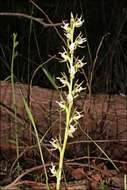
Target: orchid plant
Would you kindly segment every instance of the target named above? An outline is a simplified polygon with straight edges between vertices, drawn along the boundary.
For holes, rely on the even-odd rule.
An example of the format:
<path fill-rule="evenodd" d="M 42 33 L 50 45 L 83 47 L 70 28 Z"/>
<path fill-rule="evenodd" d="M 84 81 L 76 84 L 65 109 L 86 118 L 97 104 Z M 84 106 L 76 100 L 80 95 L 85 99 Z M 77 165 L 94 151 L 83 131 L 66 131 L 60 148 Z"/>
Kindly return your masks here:
<path fill-rule="evenodd" d="M 82 48 L 84 43 L 85 41 L 86 43 L 86 38 L 83 38 L 83 36 L 81 32 L 77 35 L 77 37 L 74 36 L 75 32 L 75 29 L 80 27 L 82 26 L 84 22 L 82 19 L 82 17 L 78 18 L 78 16 L 74 17 L 72 13 L 71 14 L 70 23 L 67 23 L 63 22 L 62 30 L 63 29 L 64 30 L 64 34 L 66 38 L 66 47 L 63 48 L 63 52 L 59 53 L 61 57 L 61 62 L 64 62 L 67 66 L 69 76 L 68 77 L 65 73 L 61 73 L 61 77 L 57 78 L 61 83 L 60 89 L 62 87 L 66 87 L 67 89 L 65 97 L 61 96 L 61 98 L 60 102 L 57 102 L 61 111 L 65 112 L 66 117 L 65 128 L 64 136 L 62 142 L 60 137 L 58 138 L 52 139 L 50 143 L 52 144 L 53 148 L 57 149 L 59 152 L 59 162 L 58 169 L 52 162 L 52 168 L 50 168 L 52 175 L 56 177 L 57 182 L 56 183 L 56 190 L 60 190 L 60 186 L 61 182 L 63 167 L 64 156 L 66 148 L 68 138 L 71 137 L 72 139 L 74 134 L 77 129 L 79 119 L 82 117 L 81 112 L 78 111 L 74 106 L 74 99 L 78 97 L 80 92 L 84 90 L 83 86 L 82 88 L 82 83 L 78 83 L 78 79 L 76 82 L 75 79 L 76 73 L 87 63 L 83 63 L 84 57 L 80 59 L 77 57 L 75 57 L 75 53 L 77 49 L 78 48 Z"/>

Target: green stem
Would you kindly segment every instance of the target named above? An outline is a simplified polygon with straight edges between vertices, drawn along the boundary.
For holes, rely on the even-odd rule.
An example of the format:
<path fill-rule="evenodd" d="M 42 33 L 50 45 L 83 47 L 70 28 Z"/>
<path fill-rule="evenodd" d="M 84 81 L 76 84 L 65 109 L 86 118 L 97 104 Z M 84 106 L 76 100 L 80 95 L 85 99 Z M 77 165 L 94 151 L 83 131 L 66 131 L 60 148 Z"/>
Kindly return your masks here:
<path fill-rule="evenodd" d="M 63 167 L 63 163 L 65 151 L 67 143 L 68 137 L 68 132 L 70 125 L 71 113 L 73 105 L 73 98 L 71 102 L 69 101 L 68 109 L 66 113 L 66 126 L 65 130 L 64 139 L 61 151 L 60 150 L 60 155 L 59 164 L 57 177 L 56 190 L 60 190 L 61 179 Z M 71 74 L 70 72 L 70 83 L 68 91 L 68 93 L 71 97 L 73 86 L 74 75 L 73 77 Z M 71 57 L 70 62 L 70 67 L 73 66 L 74 52 L 73 50 L 70 54 Z M 72 30 L 72 32 L 73 30 L 72 35 L 71 43 L 73 43 L 73 40 L 74 26 Z"/>
<path fill-rule="evenodd" d="M 59 166 L 57 178 L 57 181 L 56 190 L 59 190 L 60 189 L 61 179 L 62 174 L 63 166 L 64 155 L 67 143 L 68 137 L 68 132 L 70 123 L 71 113 L 72 108 L 72 104 L 69 104 L 69 108 L 67 113 L 66 124 L 65 132 L 64 137 L 63 145 L 60 153 Z"/>
<path fill-rule="evenodd" d="M 16 149 L 16 155 L 18 159 L 19 157 L 19 142 L 18 135 L 17 120 L 17 113 L 16 102 L 15 91 L 14 76 L 14 61 L 16 57 L 16 50 L 15 50 L 18 43 L 16 40 L 17 40 L 16 37 L 17 39 L 17 34 L 14 33 L 13 36 L 13 47 L 11 61 L 11 78 L 12 94 L 12 99 L 14 110 L 15 118 L 14 116 L 15 122 L 15 133 Z M 19 173 L 19 161 L 17 165 L 18 167 L 18 175 Z"/>
<path fill-rule="evenodd" d="M 62 149 L 60 153 L 59 166 L 57 178 L 56 190 L 59 190 L 60 189 L 61 179 L 63 167 L 63 160 L 65 151 L 68 138 L 67 131 L 67 127 L 65 130 L 65 136 Z"/>

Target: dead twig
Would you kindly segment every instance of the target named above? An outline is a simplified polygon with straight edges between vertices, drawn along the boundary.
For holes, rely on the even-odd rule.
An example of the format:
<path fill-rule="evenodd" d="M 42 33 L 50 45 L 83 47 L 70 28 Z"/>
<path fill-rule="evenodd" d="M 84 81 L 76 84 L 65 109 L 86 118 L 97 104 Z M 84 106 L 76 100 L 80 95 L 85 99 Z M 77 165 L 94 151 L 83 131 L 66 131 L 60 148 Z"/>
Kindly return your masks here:
<path fill-rule="evenodd" d="M 48 22 L 52 25 L 53 24 L 51 20 L 48 16 L 36 3 L 31 0 L 30 0 L 30 4 L 31 3 L 44 15 Z M 55 25 L 53 25 L 53 27 L 56 32 L 60 38 L 64 43 L 66 46 L 66 43 L 64 39 L 59 32 Z M 62 24 L 61 23 L 61 25 L 62 25 Z"/>
<path fill-rule="evenodd" d="M 63 24 L 61 23 L 47 23 L 43 21 L 43 18 L 41 18 L 33 17 L 33 16 L 22 13 L 17 12 L 19 13 L 13 12 L 0 12 L 0 16 L 13 16 L 11 17 L 15 16 L 16 18 L 16 16 L 20 18 L 21 17 L 29 19 L 37 22 L 45 27 L 53 27 L 60 26 Z"/>

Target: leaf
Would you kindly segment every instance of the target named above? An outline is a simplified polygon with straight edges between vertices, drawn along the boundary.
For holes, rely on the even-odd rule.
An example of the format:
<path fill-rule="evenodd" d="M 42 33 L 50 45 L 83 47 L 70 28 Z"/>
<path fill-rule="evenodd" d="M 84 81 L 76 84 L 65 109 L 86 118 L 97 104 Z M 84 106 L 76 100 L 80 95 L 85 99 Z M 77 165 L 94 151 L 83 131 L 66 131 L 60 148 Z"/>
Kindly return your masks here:
<path fill-rule="evenodd" d="M 51 76 L 51 74 L 44 68 L 42 68 L 43 71 L 48 79 L 56 90 L 58 90 L 58 87 L 53 76 Z"/>

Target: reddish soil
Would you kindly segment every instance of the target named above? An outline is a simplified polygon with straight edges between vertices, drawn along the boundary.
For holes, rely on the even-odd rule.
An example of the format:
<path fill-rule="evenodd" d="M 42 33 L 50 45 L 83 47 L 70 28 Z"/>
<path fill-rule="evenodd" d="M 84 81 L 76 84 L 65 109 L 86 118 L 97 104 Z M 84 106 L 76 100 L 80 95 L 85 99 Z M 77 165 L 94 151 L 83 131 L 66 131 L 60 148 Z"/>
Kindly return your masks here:
<path fill-rule="evenodd" d="M 64 182 L 62 186 L 63 189 L 75 189 L 81 190 L 86 189 L 99 189 L 99 184 L 105 183 L 109 189 L 115 190 L 116 189 L 123 189 L 123 179 L 124 173 L 127 173 L 127 96 L 98 94 L 89 98 L 82 94 L 82 95 L 75 103 L 79 110 L 83 110 L 84 117 L 80 120 L 80 125 L 75 133 L 74 138 L 69 139 L 67 150 L 65 156 L 65 164 L 64 168 L 67 181 L 71 181 L 66 188 Z M 33 129 L 28 119 L 24 106 L 21 93 L 26 97 L 29 97 L 29 104 L 31 108 L 40 138 L 44 137 L 42 148 L 47 169 L 49 168 L 51 161 L 56 162 L 58 161 L 58 155 L 56 151 L 52 151 L 49 141 L 53 138 L 57 137 L 60 133 L 63 134 L 64 128 L 64 115 L 60 116 L 56 100 L 59 101 L 59 94 L 55 91 L 47 89 L 43 89 L 36 86 L 32 87 L 30 91 L 28 90 L 28 86 L 23 84 L 15 84 L 16 104 L 17 114 L 15 119 L 14 109 L 11 86 L 8 82 L 1 82 L 0 87 L 0 187 L 8 189 L 15 188 L 17 183 L 24 184 L 24 190 L 26 186 L 32 187 L 32 189 L 46 189 L 44 183 L 44 172 L 41 163 L 36 143 L 36 139 L 33 133 Z M 19 160 L 22 166 L 21 174 L 21 178 L 17 179 L 16 167 L 17 163 L 16 157 L 15 130 L 16 126 L 18 127 L 19 143 L 20 152 L 21 154 Z M 119 169 L 119 173 L 113 166 L 108 158 L 108 157 L 113 160 L 113 164 Z M 50 183 L 54 182 L 54 178 L 50 177 Z M 28 168 L 28 174 L 23 172 Z M 55 189 L 53 183 L 52 184 L 52 189 Z M 36 180 L 32 177 L 35 176 Z"/>

